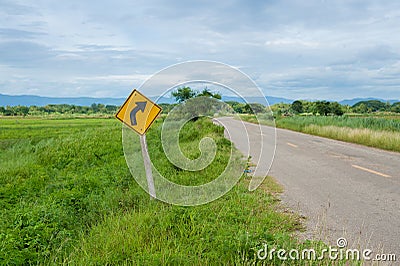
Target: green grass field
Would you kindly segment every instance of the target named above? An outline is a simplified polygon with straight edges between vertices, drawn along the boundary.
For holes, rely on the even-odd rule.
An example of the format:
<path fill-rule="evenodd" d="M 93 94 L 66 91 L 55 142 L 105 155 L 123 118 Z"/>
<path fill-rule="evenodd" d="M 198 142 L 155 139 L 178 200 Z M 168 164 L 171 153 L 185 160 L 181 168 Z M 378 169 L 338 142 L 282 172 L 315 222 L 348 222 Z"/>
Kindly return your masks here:
<path fill-rule="evenodd" d="M 150 200 L 148 196 L 132 177 L 126 164 L 121 143 L 121 125 L 116 119 L 48 119 L 21 118 L 17 119 L 0 119 L 0 264 L 10 265 L 43 264 L 102 265 L 231 265 L 255 262 L 255 252 L 265 243 L 278 248 L 322 247 L 323 243 L 315 242 L 299 243 L 294 235 L 302 226 L 298 217 L 283 213 L 275 194 L 281 188 L 268 177 L 262 188 L 252 192 L 247 191 L 248 179 L 244 176 L 232 190 L 221 198 L 209 204 L 193 207 L 181 207 Z M 181 136 L 184 147 L 189 155 L 196 155 L 198 141 L 205 136 L 212 136 L 221 147 L 219 156 L 223 158 L 231 144 L 224 139 L 222 129 L 204 118 L 187 125 Z M 159 153 L 160 144 L 156 137 L 160 129 L 159 121 L 153 125 L 148 135 L 150 155 Z M 157 163 L 170 171 L 181 172 L 162 158 Z M 198 183 L 208 182 L 209 173 L 205 172 L 196 176 Z M 213 170 L 223 169 L 225 161 L 217 159 Z M 178 181 L 191 183 L 189 178 L 180 173 Z M 276 259 L 267 263 L 280 265 L 281 261 Z"/>
<path fill-rule="evenodd" d="M 368 116 L 364 117 L 354 116 L 348 116 L 302 116 L 280 117 L 275 120 L 276 127 L 288 129 L 305 133 L 329 138 L 368 146 L 387 150 L 400 152 L 400 116 Z M 256 123 L 258 119 L 253 115 L 241 115 L 242 119 L 249 122 Z M 272 120 L 264 119 L 261 114 L 259 121 L 263 124 L 273 125 Z"/>

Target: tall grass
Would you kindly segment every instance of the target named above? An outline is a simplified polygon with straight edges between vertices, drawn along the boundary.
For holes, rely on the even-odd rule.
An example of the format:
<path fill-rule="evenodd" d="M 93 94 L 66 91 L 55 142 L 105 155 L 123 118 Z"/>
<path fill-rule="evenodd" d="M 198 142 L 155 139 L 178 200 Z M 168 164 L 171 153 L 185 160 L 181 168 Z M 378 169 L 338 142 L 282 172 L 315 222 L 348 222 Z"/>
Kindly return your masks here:
<path fill-rule="evenodd" d="M 389 119 L 382 117 L 359 117 L 337 116 L 295 116 L 291 117 L 288 117 L 276 120 L 279 127 L 289 128 L 291 129 L 300 130 L 305 127 L 310 125 L 323 126 L 332 126 L 353 128 L 362 129 L 367 129 L 381 131 L 385 131 L 400 132 L 400 120 L 396 119 Z"/>
<path fill-rule="evenodd" d="M 366 128 L 355 128 L 332 126 L 319 126 L 314 124 L 306 126 L 302 129 L 302 132 L 334 139 L 354 143 L 356 143 L 372 147 L 375 147 L 388 150 L 400 152 L 400 133 L 391 131 L 381 131 L 373 130 Z"/>
<path fill-rule="evenodd" d="M 399 117 L 358 117 L 346 116 L 303 116 L 283 117 L 277 118 L 275 122 L 276 127 L 288 129 L 301 132 L 348 142 L 355 143 L 377 148 L 400 152 L 400 121 Z M 240 117 L 245 121 L 273 126 L 270 120 L 261 118 L 258 122 L 254 115 L 244 115 Z"/>
<path fill-rule="evenodd" d="M 290 232 L 301 226 L 292 218 L 276 212 L 276 203 L 274 198 L 263 192 L 249 193 L 244 181 L 222 198 L 207 205 L 192 207 L 181 207 L 163 204 L 159 202 L 148 204 L 136 211 L 131 211 L 122 215 L 110 216 L 91 230 L 87 236 L 83 237 L 80 243 L 75 250 L 65 262 L 72 263 L 76 265 L 110 264 L 151 265 L 231 265 L 256 261 L 255 252 L 264 242 L 272 246 L 289 248 L 298 246 L 296 240 L 290 236 Z"/>
<path fill-rule="evenodd" d="M 336 117 L 310 116 L 311 117 L 295 116 L 294 117 L 290 117 L 278 119 L 276 123 L 278 127 L 285 128 L 306 133 L 334 139 L 383 149 L 400 152 L 400 120 L 377 117 L 346 117 L 348 116 Z"/>

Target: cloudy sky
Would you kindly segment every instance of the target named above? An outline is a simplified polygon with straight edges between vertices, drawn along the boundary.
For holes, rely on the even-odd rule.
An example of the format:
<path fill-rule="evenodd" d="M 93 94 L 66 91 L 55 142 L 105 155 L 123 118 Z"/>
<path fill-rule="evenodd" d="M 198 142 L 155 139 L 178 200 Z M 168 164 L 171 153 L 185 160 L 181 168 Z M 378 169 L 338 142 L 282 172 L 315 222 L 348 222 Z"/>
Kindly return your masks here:
<path fill-rule="evenodd" d="M 137 87 L 154 73 L 170 65 L 189 60 L 212 60 L 232 65 L 250 76 L 267 95 L 290 98 L 338 100 L 357 97 L 378 97 L 386 99 L 400 99 L 400 1 L 340 0 L 335 1 L 321 0 L 215 1 L 146 0 L 142 1 L 61 1 L 39 0 L 32 1 L 0 0 L 0 94 L 30 94 L 48 96 L 61 96 L 126 97 L 133 87 Z M 157 96 L 158 91 L 148 91 L 148 96 Z"/>

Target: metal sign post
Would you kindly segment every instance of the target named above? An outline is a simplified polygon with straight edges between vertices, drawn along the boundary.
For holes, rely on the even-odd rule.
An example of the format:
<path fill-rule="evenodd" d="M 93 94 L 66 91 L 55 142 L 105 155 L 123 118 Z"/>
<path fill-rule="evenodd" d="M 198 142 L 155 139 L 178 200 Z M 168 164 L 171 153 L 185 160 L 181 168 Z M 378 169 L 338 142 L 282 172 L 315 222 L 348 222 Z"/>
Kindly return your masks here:
<path fill-rule="evenodd" d="M 146 134 L 140 135 L 140 139 L 142 154 L 144 162 L 144 166 L 148 185 L 149 194 L 151 199 L 155 199 L 156 197 L 154 182 L 152 174 L 152 168 L 151 161 L 149 156 L 147 144 L 146 139 Z"/>
<path fill-rule="evenodd" d="M 161 107 L 156 104 L 149 99 L 138 91 L 134 89 L 133 91 L 124 103 L 116 114 L 116 118 L 118 119 L 140 135 L 141 148 L 144 164 L 150 198 L 155 199 L 156 197 L 155 187 L 152 172 L 152 166 L 148 150 L 146 139 L 146 132 L 162 110 Z"/>

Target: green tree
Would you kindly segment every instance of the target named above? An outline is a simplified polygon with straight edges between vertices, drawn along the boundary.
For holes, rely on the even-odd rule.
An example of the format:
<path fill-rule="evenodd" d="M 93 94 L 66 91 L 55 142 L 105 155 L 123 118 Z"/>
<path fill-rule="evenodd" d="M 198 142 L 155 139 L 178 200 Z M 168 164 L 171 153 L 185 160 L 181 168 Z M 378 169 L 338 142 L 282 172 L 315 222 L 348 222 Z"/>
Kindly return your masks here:
<path fill-rule="evenodd" d="M 222 99 L 222 95 L 218 93 L 214 93 L 213 96 L 213 98 L 220 100 Z"/>
<path fill-rule="evenodd" d="M 368 101 L 361 101 L 352 106 L 354 107 L 352 108 L 356 108 L 361 105 L 364 104 L 369 112 L 384 111 L 385 111 L 386 107 L 387 107 L 386 104 L 378 100 L 370 100 Z M 364 110 L 364 107 L 361 109 Z"/>
<path fill-rule="evenodd" d="M 244 103 L 240 103 L 235 101 L 227 101 L 226 103 L 231 106 L 233 110 L 237 113 L 245 113 L 245 105 Z"/>
<path fill-rule="evenodd" d="M 319 113 L 318 114 L 326 116 L 327 115 L 330 113 L 331 113 L 330 102 L 324 101 L 316 101 L 314 107 L 313 113 L 315 114 Z"/>
<path fill-rule="evenodd" d="M 351 106 L 349 105 L 346 105 L 342 106 L 344 113 L 349 113 L 353 112 L 353 110 Z"/>
<path fill-rule="evenodd" d="M 52 113 L 54 113 L 55 112 L 54 105 L 47 105 L 43 107 L 41 107 L 41 111 L 42 111 L 49 114 Z"/>
<path fill-rule="evenodd" d="M 198 97 L 194 97 L 186 100 L 184 104 L 179 104 L 168 114 L 175 120 L 186 119 L 190 118 L 191 121 L 196 121 L 199 117 L 204 116 L 209 116 L 211 117 L 218 113 L 225 113 L 229 111 L 226 107 L 226 104 L 212 97 L 200 96 Z"/>
<path fill-rule="evenodd" d="M 293 111 L 295 113 L 300 114 L 298 113 L 303 113 L 303 103 L 301 101 L 297 100 L 293 102 L 291 106 L 291 108 Z"/>
<path fill-rule="evenodd" d="M 207 89 L 209 88 L 204 88 L 206 89 L 202 89 L 204 90 L 195 96 L 197 97 L 202 96 L 207 97 L 211 97 L 216 99 L 220 99 L 219 100 L 223 97 L 221 95 L 217 93 L 213 93 L 209 90 Z"/>
<path fill-rule="evenodd" d="M 33 105 L 29 107 L 29 115 L 39 115 L 43 113 L 41 112 L 39 107 L 34 105 Z"/>
<path fill-rule="evenodd" d="M 209 90 L 206 88 L 200 93 L 196 95 L 198 96 L 211 97 L 213 97 L 213 93 Z"/>
<path fill-rule="evenodd" d="M 259 103 L 249 103 L 244 106 L 244 109 L 246 113 L 250 114 L 265 113 L 266 111 L 266 107 L 263 105 Z"/>
<path fill-rule="evenodd" d="M 334 102 L 330 103 L 330 113 L 334 114 L 333 115 L 341 116 L 345 113 L 344 112 L 341 105 L 337 102 Z"/>
<path fill-rule="evenodd" d="M 177 91 L 172 92 L 172 96 L 175 97 L 176 101 L 181 102 L 182 102 L 191 98 L 195 97 L 197 93 L 194 91 L 189 87 L 180 87 L 182 88 L 178 88 Z"/>
<path fill-rule="evenodd" d="M 95 113 L 99 111 L 98 105 L 95 103 L 94 102 L 91 106 L 92 111 Z"/>
<path fill-rule="evenodd" d="M 17 105 L 19 106 L 11 106 L 13 107 L 7 106 L 7 109 L 5 111 L 7 116 L 9 112 L 10 115 L 19 115 L 26 116 L 29 112 L 29 107 L 25 106 Z"/>
<path fill-rule="evenodd" d="M 106 105 L 105 107 L 106 113 L 111 114 L 113 114 L 117 112 L 118 108 L 117 106 L 113 105 Z"/>
<path fill-rule="evenodd" d="M 386 111 L 390 112 L 391 108 L 391 105 L 389 101 L 388 100 L 385 104 L 385 111 Z"/>
<path fill-rule="evenodd" d="M 12 116 L 16 115 L 12 107 L 10 106 L 6 106 L 6 107 L 3 114 L 6 116 Z"/>
<path fill-rule="evenodd" d="M 25 106 L 18 106 L 18 113 L 24 116 L 26 116 L 29 112 L 29 107 Z"/>
<path fill-rule="evenodd" d="M 357 113 L 367 113 L 368 111 L 367 105 L 365 103 L 361 103 L 353 106 L 353 110 Z"/>
<path fill-rule="evenodd" d="M 283 103 L 278 103 L 271 106 L 271 111 L 278 116 L 285 115 L 290 115 L 290 112 L 291 104 Z"/>
<path fill-rule="evenodd" d="M 97 107 L 98 107 L 98 112 L 101 113 L 106 113 L 106 109 L 104 104 L 100 104 L 100 102 Z"/>
<path fill-rule="evenodd" d="M 314 104 L 313 102 L 307 101 L 302 101 L 303 111 L 303 113 L 311 113 L 313 112 Z"/>
<path fill-rule="evenodd" d="M 395 102 L 397 103 L 392 104 L 391 109 L 392 112 L 400 113 L 400 102 Z"/>

